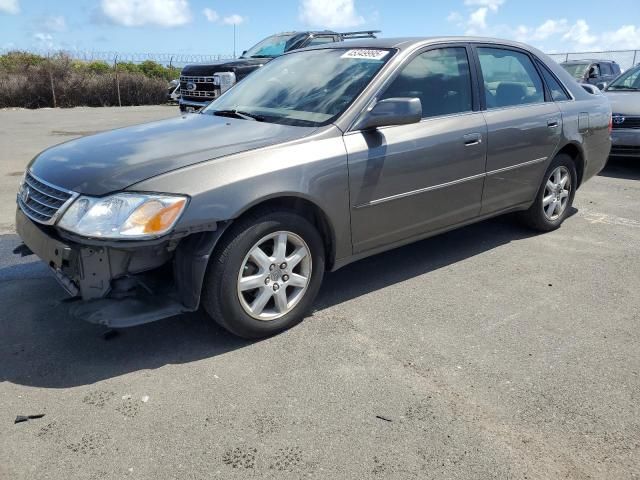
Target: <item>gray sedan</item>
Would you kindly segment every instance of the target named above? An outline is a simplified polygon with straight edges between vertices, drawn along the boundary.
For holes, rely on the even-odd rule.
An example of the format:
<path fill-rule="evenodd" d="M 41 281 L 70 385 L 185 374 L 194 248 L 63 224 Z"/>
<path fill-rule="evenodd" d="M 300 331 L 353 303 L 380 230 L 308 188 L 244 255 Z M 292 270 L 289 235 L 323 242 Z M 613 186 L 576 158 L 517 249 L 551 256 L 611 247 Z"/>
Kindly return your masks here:
<path fill-rule="evenodd" d="M 610 86 L 605 89 L 605 94 L 610 101 L 613 112 L 612 150 L 610 155 L 622 157 L 640 157 L 640 65 L 629 70 L 612 82 Z"/>
<path fill-rule="evenodd" d="M 79 318 L 116 328 L 141 324 L 202 307 L 212 318 L 233 333 L 250 339 L 273 335 L 300 322 L 311 309 L 326 270 L 336 270 L 358 259 L 507 212 L 518 212 L 524 223 L 540 231 L 556 230 L 569 215 L 576 190 L 604 167 L 610 148 L 611 109 L 605 96 L 588 94 L 564 70 L 539 51 L 518 43 L 480 38 L 446 37 L 419 39 L 388 39 L 326 45 L 287 54 L 267 64 L 217 99 L 200 114 L 113 131 L 69 142 L 41 153 L 30 164 L 18 194 L 17 229 L 26 245 L 18 249 L 23 254 L 34 252 L 48 264 L 61 284 L 76 300 L 71 311 Z"/>

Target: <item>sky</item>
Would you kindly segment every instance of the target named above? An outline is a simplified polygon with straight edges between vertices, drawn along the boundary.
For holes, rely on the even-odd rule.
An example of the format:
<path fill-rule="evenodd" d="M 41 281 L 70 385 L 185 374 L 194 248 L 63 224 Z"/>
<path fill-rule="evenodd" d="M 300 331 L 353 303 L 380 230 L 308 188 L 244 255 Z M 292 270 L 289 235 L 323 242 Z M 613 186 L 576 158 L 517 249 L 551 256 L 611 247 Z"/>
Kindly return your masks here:
<path fill-rule="evenodd" d="M 269 1 L 187 0 L 0 0 L 0 49 L 74 50 L 91 51 L 224 55 L 233 53 L 233 25 L 237 26 L 237 51 L 241 52 L 268 35 L 283 31 L 327 28 L 342 31 L 370 29 L 381 30 L 383 36 L 477 35 L 507 38 L 529 43 L 549 53 L 594 51 L 608 49 L 640 49 L 640 0 L 618 0 L 611 2 L 588 0 L 413 0 L 273 0 Z"/>

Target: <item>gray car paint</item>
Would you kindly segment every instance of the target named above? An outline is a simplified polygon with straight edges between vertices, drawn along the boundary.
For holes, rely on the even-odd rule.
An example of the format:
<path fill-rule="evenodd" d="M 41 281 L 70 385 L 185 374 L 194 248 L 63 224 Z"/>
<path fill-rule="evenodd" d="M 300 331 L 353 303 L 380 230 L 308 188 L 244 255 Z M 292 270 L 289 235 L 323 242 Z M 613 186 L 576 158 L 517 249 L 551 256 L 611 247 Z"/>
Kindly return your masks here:
<path fill-rule="evenodd" d="M 634 91 L 626 91 L 605 90 L 604 94 L 609 99 L 614 115 L 621 115 L 626 118 L 635 117 L 640 117 L 640 92 Z M 624 128 L 624 124 L 619 128 L 615 128 L 612 132 L 612 145 L 640 147 L 640 129 L 634 128 Z M 637 154 L 626 154 L 632 156 L 637 156 Z"/>
<path fill-rule="evenodd" d="M 223 222 L 237 218 L 250 207 L 276 197 L 302 197 L 322 209 L 331 227 L 335 253 L 329 260 L 334 269 L 359 258 L 499 213 L 527 207 L 533 200 L 545 170 L 557 152 L 571 143 L 584 161 L 582 181 L 598 173 L 605 164 L 610 145 L 608 129 L 610 108 L 605 98 L 587 94 L 562 68 L 538 50 L 514 42 L 470 37 L 437 37 L 422 39 L 383 39 L 350 42 L 349 48 L 393 48 L 397 52 L 353 104 L 331 125 L 310 132 L 305 129 L 273 127 L 271 132 L 261 123 L 238 120 L 215 121 L 215 130 L 202 129 L 194 142 L 188 128 L 172 137 L 175 144 L 163 143 L 169 150 L 159 151 L 156 135 L 160 130 L 168 135 L 180 120 L 149 127 L 153 135 L 145 137 L 154 151 L 147 154 L 135 134 L 145 132 L 143 125 L 138 131 L 122 130 L 109 134 L 96 143 L 106 149 L 101 156 L 102 175 L 132 181 L 129 190 L 188 194 L 192 201 L 175 230 L 187 230 L 205 222 Z M 528 51 L 545 63 L 573 96 L 570 101 L 434 119 L 411 125 L 381 129 L 373 136 L 351 128 L 375 104 L 378 94 L 403 62 L 420 50 L 434 45 L 474 43 L 503 45 Z M 115 158 L 108 150 L 107 138 L 125 152 L 137 151 L 143 167 L 128 177 L 132 166 L 127 154 Z M 88 149 L 73 162 L 59 162 L 55 178 L 62 180 L 67 172 L 99 153 Z M 464 135 L 478 133 L 488 141 L 468 149 L 463 147 Z M 393 195 L 405 196 L 376 206 L 360 208 L 367 203 Z M 250 148 L 229 149 L 244 136 L 254 142 Z M 53 183 L 52 174 L 40 170 L 40 157 L 31 166 L 44 178 Z M 108 181 L 86 191 L 107 193 Z M 549 130 L 546 124 L 549 118 L 561 120 L 557 129 Z M 225 128 L 233 138 L 217 139 L 211 132 L 223 133 Z M 200 119 L 182 121 L 195 126 L 205 125 Z M 72 143 L 62 147 L 67 152 L 77 149 Z M 482 190 L 486 185 L 486 203 L 483 207 Z M 153 155 L 162 159 L 154 169 Z M 93 139 L 79 140 L 88 148 Z M 345 48 L 343 44 L 316 48 Z M 413 138 L 418 148 L 409 150 Z M 177 157 L 173 165 L 168 152 Z M 46 156 L 57 155 L 55 147 Z M 545 158 L 532 165 L 527 162 Z"/>
<path fill-rule="evenodd" d="M 398 52 L 363 93 L 336 123 L 336 129 L 330 128 L 305 139 L 264 149 L 259 156 L 250 152 L 217 163 L 217 178 L 211 182 L 202 180 L 207 164 L 173 172 L 131 187 L 135 189 L 183 193 L 196 186 L 193 204 L 196 223 L 213 213 L 209 206 L 215 206 L 213 219 L 235 218 L 249 207 L 265 199 L 285 195 L 300 196 L 313 202 L 325 212 L 333 228 L 336 245 L 334 266 L 339 267 L 355 259 L 506 210 L 526 207 L 532 202 L 544 172 L 557 151 L 571 142 L 581 152 L 585 161 L 585 180 L 601 170 L 607 159 L 609 136 L 607 130 L 610 112 L 605 101 L 589 95 L 558 65 L 540 52 L 520 44 L 495 40 L 445 37 L 421 40 L 410 39 L 351 42 L 352 47 L 397 48 Z M 376 96 L 400 67 L 417 52 L 431 46 L 475 42 L 486 44 L 505 45 L 530 51 L 547 65 L 575 98 L 566 102 L 553 102 L 424 120 L 418 124 L 377 129 L 377 133 L 350 131 L 354 123 L 375 104 Z M 479 133 L 488 140 L 472 148 L 464 148 L 464 135 Z M 582 131 L 577 127 L 580 112 L 586 112 L 589 123 Z M 235 167 L 254 161 L 251 173 Z M 375 205 L 376 201 L 399 195 L 404 197 Z M 558 128 L 548 128 L 550 119 L 559 121 Z M 198 198 L 202 195 L 208 199 L 200 209 Z M 236 187 L 246 183 L 249 195 Z M 345 147 L 341 148 L 336 138 L 343 138 Z M 487 123 L 496 137 L 487 134 Z M 407 149 L 415 142 L 417 149 Z M 532 160 L 540 160 L 532 165 L 526 163 Z M 514 170 L 501 172 L 506 166 Z M 320 177 L 322 182 L 308 181 Z"/>
<path fill-rule="evenodd" d="M 249 129 L 245 120 L 209 115 L 185 115 L 177 118 L 115 130 L 70 141 L 46 150 L 36 157 L 28 167 L 37 176 L 57 186 L 86 195 L 102 196 L 125 188 L 144 179 L 201 162 L 211 160 L 305 136 L 313 132 L 315 128 L 294 127 L 270 123 L 254 122 Z"/>

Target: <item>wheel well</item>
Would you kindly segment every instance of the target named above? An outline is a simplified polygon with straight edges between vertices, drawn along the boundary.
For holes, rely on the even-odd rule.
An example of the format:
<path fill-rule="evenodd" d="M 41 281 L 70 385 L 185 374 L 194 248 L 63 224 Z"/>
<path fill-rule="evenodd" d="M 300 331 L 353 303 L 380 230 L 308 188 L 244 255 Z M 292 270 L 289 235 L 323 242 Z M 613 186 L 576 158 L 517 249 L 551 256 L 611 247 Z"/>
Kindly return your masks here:
<path fill-rule="evenodd" d="M 582 153 L 576 145 L 572 144 L 567 144 L 557 153 L 561 154 L 561 153 L 569 155 L 572 159 L 574 161 L 578 178 L 578 186 L 580 186 L 582 182 L 584 171 L 584 159 Z"/>
<path fill-rule="evenodd" d="M 239 218 L 265 208 L 279 210 L 291 210 L 303 216 L 315 226 L 320 234 L 324 244 L 326 257 L 326 269 L 329 270 L 333 267 L 335 256 L 335 235 L 332 227 L 326 215 L 322 209 L 312 202 L 300 197 L 287 196 L 269 199 L 253 206 L 242 214 Z"/>

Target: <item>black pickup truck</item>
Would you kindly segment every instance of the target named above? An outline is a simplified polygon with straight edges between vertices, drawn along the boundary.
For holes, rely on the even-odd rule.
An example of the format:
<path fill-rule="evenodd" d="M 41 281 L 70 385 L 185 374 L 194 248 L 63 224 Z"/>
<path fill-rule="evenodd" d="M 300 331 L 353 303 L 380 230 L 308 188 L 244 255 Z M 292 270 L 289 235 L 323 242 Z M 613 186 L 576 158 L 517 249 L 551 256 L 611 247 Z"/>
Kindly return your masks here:
<path fill-rule="evenodd" d="M 379 31 L 364 31 L 340 33 L 331 31 L 306 31 L 304 32 L 289 32 L 272 35 L 263 40 L 245 52 L 238 59 L 207 64 L 193 64 L 185 66 L 181 72 L 180 83 L 180 111 L 185 112 L 195 112 L 206 106 L 236 83 L 269 61 L 290 51 L 323 44 L 355 39 L 374 38 Z"/>

